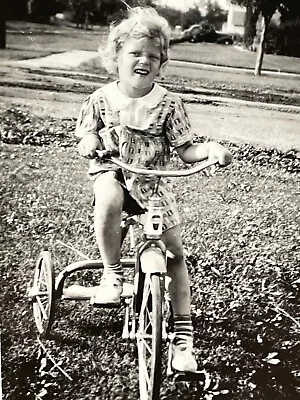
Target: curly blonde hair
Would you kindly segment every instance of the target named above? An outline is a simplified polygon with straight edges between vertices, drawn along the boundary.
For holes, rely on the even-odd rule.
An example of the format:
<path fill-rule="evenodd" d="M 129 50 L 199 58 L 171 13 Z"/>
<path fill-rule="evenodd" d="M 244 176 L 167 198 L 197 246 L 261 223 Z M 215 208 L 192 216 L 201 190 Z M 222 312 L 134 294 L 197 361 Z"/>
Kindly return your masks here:
<path fill-rule="evenodd" d="M 171 30 L 166 19 L 158 14 L 154 8 L 148 7 L 136 7 L 129 10 L 128 17 L 120 23 L 111 27 L 108 37 L 107 43 L 104 49 L 98 49 L 101 54 L 102 66 L 110 73 L 117 73 L 117 55 L 123 44 L 128 38 L 140 38 L 147 37 L 150 39 L 157 41 L 160 47 L 161 59 L 161 66 L 165 65 L 168 60 L 169 43 L 171 34 Z"/>

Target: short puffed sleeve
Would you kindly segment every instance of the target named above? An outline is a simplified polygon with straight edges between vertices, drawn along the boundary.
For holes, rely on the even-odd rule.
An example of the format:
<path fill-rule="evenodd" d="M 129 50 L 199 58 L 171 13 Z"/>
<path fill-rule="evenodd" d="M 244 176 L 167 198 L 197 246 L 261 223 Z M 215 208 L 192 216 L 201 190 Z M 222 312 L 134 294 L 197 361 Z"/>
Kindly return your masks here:
<path fill-rule="evenodd" d="M 166 124 L 166 133 L 171 146 L 174 147 L 178 147 L 193 139 L 193 135 L 190 130 L 191 124 L 190 126 L 190 121 L 184 105 L 182 101 L 178 96 L 174 96 L 170 104 L 170 112 L 167 119 Z"/>
<path fill-rule="evenodd" d="M 75 134 L 77 137 L 82 138 L 88 134 L 95 134 L 97 135 L 99 131 L 104 125 L 101 114 L 101 107 L 99 102 L 92 96 L 88 96 L 83 103 L 78 117 L 76 125 Z"/>

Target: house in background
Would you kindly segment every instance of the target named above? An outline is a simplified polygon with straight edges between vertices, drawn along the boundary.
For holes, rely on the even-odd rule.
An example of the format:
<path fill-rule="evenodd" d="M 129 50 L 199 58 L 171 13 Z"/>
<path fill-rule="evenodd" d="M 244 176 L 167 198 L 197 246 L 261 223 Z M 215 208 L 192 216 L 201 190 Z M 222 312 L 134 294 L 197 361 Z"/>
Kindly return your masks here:
<path fill-rule="evenodd" d="M 222 33 L 233 34 L 238 34 L 243 36 L 244 32 L 244 23 L 246 11 L 246 7 L 243 7 L 236 4 L 232 4 L 231 0 L 222 0 L 224 5 L 228 10 L 227 21 L 223 24 L 222 29 Z M 272 22 L 279 26 L 280 23 L 280 14 L 277 10 L 272 18 Z M 257 36 L 260 37 L 261 25 L 261 16 L 259 16 L 257 24 Z"/>
<path fill-rule="evenodd" d="M 244 33 L 244 22 L 245 18 L 246 8 L 235 4 L 232 4 L 230 0 L 228 0 L 227 3 L 228 7 L 228 11 L 227 20 L 223 25 L 222 28 L 222 32 L 230 34 L 238 34 L 243 35 Z"/>

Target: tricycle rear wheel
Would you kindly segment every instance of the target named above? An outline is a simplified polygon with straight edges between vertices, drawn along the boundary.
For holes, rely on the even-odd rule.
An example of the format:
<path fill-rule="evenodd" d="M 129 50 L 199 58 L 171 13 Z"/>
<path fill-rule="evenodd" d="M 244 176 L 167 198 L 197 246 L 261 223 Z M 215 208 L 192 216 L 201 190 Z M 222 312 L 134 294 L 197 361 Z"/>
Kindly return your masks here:
<path fill-rule="evenodd" d="M 36 326 L 40 336 L 46 336 L 50 331 L 54 319 L 55 307 L 55 284 L 53 263 L 49 250 L 41 252 L 36 265 L 33 283 L 33 286 L 30 292 L 30 296 L 33 304 L 33 312 Z"/>

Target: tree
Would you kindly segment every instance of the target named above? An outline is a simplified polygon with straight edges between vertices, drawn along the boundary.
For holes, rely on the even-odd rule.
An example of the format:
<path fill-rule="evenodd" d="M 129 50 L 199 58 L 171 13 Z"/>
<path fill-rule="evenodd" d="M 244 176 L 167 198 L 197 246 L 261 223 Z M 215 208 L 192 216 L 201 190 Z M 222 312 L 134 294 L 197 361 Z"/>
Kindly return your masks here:
<path fill-rule="evenodd" d="M 73 11 L 74 17 L 74 22 L 80 27 L 87 27 L 88 21 L 105 25 L 109 24 L 112 21 L 117 21 L 123 18 L 126 14 L 127 6 L 131 7 L 140 6 L 147 6 L 152 5 L 152 0 L 125 0 L 127 1 L 119 0 L 63 0 L 68 2 L 67 8 Z"/>
<path fill-rule="evenodd" d="M 256 27 L 259 14 L 257 8 L 256 9 L 252 3 L 251 3 L 246 7 L 246 11 L 244 25 L 244 43 L 246 48 L 251 49 L 253 48 L 253 43 L 256 36 Z"/>
<path fill-rule="evenodd" d="M 170 26 L 174 27 L 177 25 L 181 25 L 181 18 L 182 14 L 181 14 L 180 10 L 169 7 L 155 6 L 156 9 L 159 14 L 165 18 L 166 18 L 170 25 Z"/>
<path fill-rule="evenodd" d="M 43 0 L 28 0 L 27 3 L 27 10 L 29 19 L 36 22 L 47 23 L 49 23 L 50 17 L 50 16 L 55 15 L 58 11 L 58 2 L 55 0 L 49 0 L 46 2 Z"/>
<path fill-rule="evenodd" d="M 222 26 L 225 21 L 226 23 L 227 17 L 227 12 L 225 11 L 214 1 L 209 0 L 206 6 L 206 10 L 205 21 L 209 24 L 213 25 L 216 29 L 220 29 Z"/>
<path fill-rule="evenodd" d="M 6 47 L 6 23 L 5 21 L 6 11 L 3 3 L 1 3 L 0 8 L 0 49 L 5 49 Z"/>
<path fill-rule="evenodd" d="M 272 17 L 277 10 L 283 13 L 287 12 L 291 13 L 292 12 L 299 9 L 299 4 L 294 0 L 233 0 L 234 3 L 244 6 L 248 8 L 252 7 L 253 10 L 256 10 L 257 14 L 261 16 L 261 29 L 260 40 L 254 75 L 261 75 L 262 66 L 265 49 L 266 40 L 266 36 Z"/>
<path fill-rule="evenodd" d="M 185 13 L 182 13 L 182 28 L 185 29 L 195 24 L 199 24 L 202 20 L 203 19 L 200 11 L 199 8 L 196 7 L 188 9 Z"/>
<path fill-rule="evenodd" d="M 277 54 L 295 57 L 300 57 L 300 3 L 298 0 L 297 4 L 293 4 L 293 7 L 287 8 L 287 1 L 286 3 L 286 7 L 282 7 L 280 10 L 281 14 L 280 23 L 271 23 L 268 32 L 267 51 Z"/>
<path fill-rule="evenodd" d="M 271 22 L 270 26 L 268 30 L 268 38 L 266 48 L 266 52 L 274 54 L 289 56 L 294 57 L 300 57 L 300 18 L 296 19 L 295 18 L 286 20 L 281 18 L 280 24 Z"/>
<path fill-rule="evenodd" d="M 300 18 L 300 3 L 299 1 L 291 0 L 286 0 L 283 5 L 279 9 L 281 13 L 281 20 L 282 22 L 299 20 Z"/>

